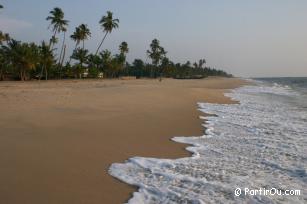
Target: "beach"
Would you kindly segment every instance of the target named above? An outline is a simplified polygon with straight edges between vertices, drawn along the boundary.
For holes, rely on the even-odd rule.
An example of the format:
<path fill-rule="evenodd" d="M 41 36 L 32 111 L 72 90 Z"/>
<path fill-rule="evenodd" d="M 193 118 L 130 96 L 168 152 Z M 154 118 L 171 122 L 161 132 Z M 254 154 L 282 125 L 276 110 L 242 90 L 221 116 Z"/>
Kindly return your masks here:
<path fill-rule="evenodd" d="M 173 136 L 198 136 L 203 134 L 202 121 L 198 118 L 202 113 L 197 110 L 197 102 L 222 103 L 236 103 L 225 97 L 223 93 L 247 83 L 241 79 L 212 77 L 206 79 L 188 80 L 163 79 L 163 81 L 145 79 L 135 80 L 79 80 L 12 82 L 0 82 L 0 183 L 0 197 L 1 203 L 12 204 L 18 203 L 31 204 L 42 203 L 46 204 L 57 203 L 93 204 L 104 203 L 113 204 L 126 202 L 136 189 L 111 177 L 108 173 L 109 166 L 113 163 L 121 163 L 131 157 L 139 156 L 161 158 L 178 158 L 191 156 L 185 149 L 186 145 L 177 143 L 170 140 Z"/>

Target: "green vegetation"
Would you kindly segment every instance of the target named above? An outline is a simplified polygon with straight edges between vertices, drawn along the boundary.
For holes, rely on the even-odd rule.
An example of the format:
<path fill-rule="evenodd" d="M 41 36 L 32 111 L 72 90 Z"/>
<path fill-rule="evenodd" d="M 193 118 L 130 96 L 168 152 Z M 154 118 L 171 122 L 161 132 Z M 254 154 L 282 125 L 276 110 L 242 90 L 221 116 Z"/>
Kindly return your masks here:
<path fill-rule="evenodd" d="M 113 13 L 109 11 L 107 11 L 107 15 L 102 17 L 99 23 L 103 29 L 103 30 L 105 33 L 105 34 L 102 40 L 97 49 L 96 54 L 97 55 L 107 35 L 107 34 L 112 32 L 114 28 L 115 29 L 118 28 L 119 19 L 113 19 Z"/>
<path fill-rule="evenodd" d="M 167 52 L 161 45 L 158 39 L 153 39 L 147 51 L 147 56 L 151 59 L 151 63 L 146 63 L 140 59 L 136 59 L 130 64 L 126 61 L 126 57 L 129 52 L 129 47 L 127 42 L 123 42 L 119 45 L 118 54 L 113 54 L 107 49 L 100 51 L 103 43 L 109 33 L 110 35 L 113 30 L 119 27 L 119 19 L 113 18 L 113 13 L 109 11 L 103 16 L 99 22 L 103 30 L 104 34 L 94 55 L 85 46 L 85 41 L 91 37 L 91 32 L 86 24 L 82 24 L 75 28 L 75 31 L 70 35 L 70 39 L 76 43 L 72 54 L 66 61 L 66 34 L 69 21 L 65 19 L 65 15 L 61 8 L 57 7 L 50 11 L 46 20 L 50 23 L 48 28 L 53 32 L 48 43 L 44 41 L 38 45 L 34 43 L 24 43 L 11 38 L 9 34 L 0 31 L 0 80 L 24 80 L 39 79 L 84 78 L 115 78 L 123 76 L 134 76 L 137 78 L 145 77 L 150 78 L 156 78 L 169 77 L 181 79 L 188 79 L 203 78 L 209 76 L 232 76 L 223 71 L 210 68 L 205 66 L 207 60 L 201 59 L 192 65 L 189 61 L 183 64 L 172 62 L 167 56 Z M 60 49 L 55 49 L 55 45 L 59 43 L 59 39 L 62 35 Z M 1 4 L 0 8 L 4 8 Z"/>

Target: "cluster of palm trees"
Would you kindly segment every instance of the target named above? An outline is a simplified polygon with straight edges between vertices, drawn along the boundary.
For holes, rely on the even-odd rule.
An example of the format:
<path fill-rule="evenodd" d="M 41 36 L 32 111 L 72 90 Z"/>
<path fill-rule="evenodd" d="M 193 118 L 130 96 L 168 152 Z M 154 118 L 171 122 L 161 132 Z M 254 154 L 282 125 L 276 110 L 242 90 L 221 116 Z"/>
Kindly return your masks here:
<path fill-rule="evenodd" d="M 141 77 L 156 77 L 160 76 L 183 78 L 191 78 L 191 76 L 200 75 L 203 77 L 212 74 L 228 75 L 226 73 L 213 69 L 202 67 L 207 62 L 201 59 L 198 64 L 194 62 L 194 67 L 190 66 L 190 62 L 181 65 L 173 63 L 167 58 L 165 49 L 161 46 L 159 40 L 155 39 L 150 43 L 150 48 L 147 52 L 148 57 L 152 60 L 152 64 L 147 64 L 137 58 L 132 65 L 126 62 L 126 56 L 129 51 L 128 42 L 122 42 L 119 46 L 119 53 L 114 55 L 108 49 L 102 50 L 101 48 L 108 34 L 112 33 L 113 30 L 119 27 L 119 19 L 114 18 L 112 12 L 108 11 L 99 21 L 103 32 L 102 38 L 94 55 L 86 48 L 85 43 L 91 36 L 91 31 L 86 24 L 81 24 L 75 28 L 74 32 L 70 35 L 70 39 L 75 42 L 75 46 L 71 56 L 66 57 L 67 50 L 66 37 L 69 21 L 65 19 L 65 15 L 61 8 L 57 7 L 50 11 L 46 20 L 50 23 L 48 27 L 52 33 L 49 42 L 43 41 L 38 45 L 34 43 L 25 43 L 12 39 L 9 34 L 0 32 L 0 80 L 7 78 L 25 80 L 36 78 L 37 79 L 60 78 L 94 78 L 103 77 L 112 78 L 127 75 Z M 1 4 L 0 8 L 4 8 Z M 61 37 L 61 42 L 58 41 Z"/>
<path fill-rule="evenodd" d="M 136 76 L 136 78 L 140 78 L 144 77 L 155 78 L 159 77 L 161 80 L 161 76 L 169 78 L 186 79 L 196 79 L 203 78 L 209 76 L 217 76 L 230 77 L 232 76 L 223 71 L 208 67 L 204 66 L 201 62 L 200 64 L 195 62 L 193 65 L 190 61 L 183 63 L 175 63 L 170 60 L 166 57 L 165 57 L 160 60 L 160 62 L 157 66 L 153 64 L 146 63 L 140 59 L 135 59 L 132 64 L 127 64 L 123 74 L 130 76 Z M 204 60 L 202 58 L 199 62 Z"/>
<path fill-rule="evenodd" d="M 100 53 L 98 53 L 107 35 L 113 31 L 113 29 L 118 28 L 119 19 L 113 19 L 113 12 L 108 11 L 106 15 L 102 17 L 99 22 L 105 34 L 104 35 L 101 42 L 98 47 L 95 55 L 89 54 L 89 50 L 85 49 L 85 41 L 91 37 L 91 33 L 90 30 L 86 24 L 82 24 L 75 28 L 74 33 L 70 36 L 73 41 L 75 41 L 75 49 L 70 57 L 69 61 L 66 65 L 65 70 L 69 69 L 72 59 L 79 61 L 74 67 L 75 72 L 75 76 L 81 78 L 86 72 L 86 77 L 89 72 L 92 77 L 98 77 L 99 70 L 109 74 L 109 73 L 113 73 L 110 75 L 113 77 L 115 70 L 106 70 L 106 68 L 112 68 L 114 69 L 123 67 L 124 62 L 126 57 L 125 54 L 129 51 L 125 52 L 121 52 L 120 57 L 117 57 L 116 60 L 111 60 L 114 66 L 108 66 L 108 63 L 103 63 L 104 61 L 100 58 L 107 56 L 110 58 L 113 56 L 107 54 L 110 52 L 106 50 Z M 63 65 L 64 60 L 66 51 L 66 47 L 65 43 L 66 35 L 67 28 L 69 21 L 64 19 L 64 12 L 59 8 L 55 8 L 49 13 L 52 14 L 45 19 L 50 21 L 50 26 L 52 27 L 53 35 L 50 41 L 51 49 L 53 44 L 57 41 L 56 34 L 59 33 L 63 33 L 63 40 L 58 61 L 59 73 L 60 78 L 62 77 Z M 88 68 L 85 71 L 84 64 L 96 65 Z M 121 43 L 127 46 L 126 50 L 128 50 L 128 44 L 125 42 Z M 82 41 L 82 47 L 79 46 Z M 117 65 L 114 65 L 115 61 Z"/>
<path fill-rule="evenodd" d="M 49 16 L 45 19 L 50 22 L 50 23 L 48 28 L 52 30 L 52 35 L 48 43 L 44 41 L 39 45 L 35 45 L 34 43 L 23 43 L 9 38 L 8 34 L 0 33 L 0 42 L 1 44 L 0 79 L 4 79 L 4 73 L 11 72 L 19 75 L 14 77 L 23 80 L 29 79 L 35 77 L 39 79 L 43 77 L 47 79 L 51 72 L 51 78 L 76 77 L 80 78 L 84 76 L 98 77 L 102 73 L 108 77 L 112 77 L 117 76 L 119 71 L 123 68 L 126 60 L 126 55 L 129 51 L 127 42 L 122 42 L 119 47 L 120 53 L 114 56 L 107 50 L 100 51 L 102 45 L 108 34 L 110 33 L 119 26 L 119 19 L 114 19 L 112 12 L 108 11 L 106 15 L 102 17 L 99 23 L 103 30 L 104 34 L 95 54 L 89 54 L 89 50 L 85 49 L 85 41 L 91 37 L 91 33 L 90 30 L 86 24 L 82 24 L 75 28 L 74 32 L 70 37 L 75 43 L 75 49 L 64 66 L 65 57 L 67 48 L 66 43 L 66 34 L 69 22 L 69 21 L 65 19 L 65 15 L 61 8 L 57 7 L 50 11 Z M 62 40 L 61 45 L 58 51 L 59 55 L 57 57 L 55 45 L 59 43 L 59 35 L 62 35 Z M 72 60 L 77 61 L 72 65 Z"/>

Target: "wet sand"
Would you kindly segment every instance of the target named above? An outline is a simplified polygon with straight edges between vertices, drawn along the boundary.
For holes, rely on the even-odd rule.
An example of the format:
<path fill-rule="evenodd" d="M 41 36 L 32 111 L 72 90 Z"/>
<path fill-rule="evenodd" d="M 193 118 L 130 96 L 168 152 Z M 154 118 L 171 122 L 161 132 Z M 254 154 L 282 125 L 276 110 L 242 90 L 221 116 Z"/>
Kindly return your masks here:
<path fill-rule="evenodd" d="M 110 164 L 116 162 L 124 162 L 127 158 L 135 156 L 170 158 L 177 158 L 189 155 L 184 145 L 170 141 L 172 136 L 184 136 L 201 135 L 203 131 L 196 102 L 234 103 L 222 94 L 229 89 L 236 88 L 246 82 L 238 79 L 210 78 L 201 80 L 181 80 L 165 79 L 161 83 L 157 80 L 83 80 L 28 82 L 0 82 L 0 203 L 11 204 L 66 204 L 70 203 L 79 204 L 118 204 L 126 201 L 135 189 L 109 176 L 107 171 Z"/>

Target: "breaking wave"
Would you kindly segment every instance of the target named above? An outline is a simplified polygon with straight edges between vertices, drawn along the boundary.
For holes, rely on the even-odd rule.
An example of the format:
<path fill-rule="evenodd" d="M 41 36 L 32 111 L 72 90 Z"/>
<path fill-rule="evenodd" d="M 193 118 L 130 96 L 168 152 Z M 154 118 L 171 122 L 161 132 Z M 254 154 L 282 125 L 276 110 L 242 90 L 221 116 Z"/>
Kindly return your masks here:
<path fill-rule="evenodd" d="M 234 90 L 225 95 L 241 103 L 228 105 L 222 104 L 198 103 L 199 109 L 202 113 L 210 114 L 204 118 L 205 135 L 198 137 L 174 137 L 174 141 L 191 145 L 186 149 L 193 153 L 192 157 L 176 159 L 163 159 L 136 157 L 131 158 L 124 163 L 117 163 L 110 165 L 109 174 L 129 184 L 138 186 L 139 189 L 128 202 L 132 204 L 139 203 L 191 203 L 195 204 L 200 203 L 307 203 L 307 190 L 307 110 L 292 103 L 288 98 L 299 98 L 300 94 L 287 87 L 275 84 L 270 86 L 262 83 L 252 86 L 245 86 Z M 301 190 L 301 196 L 271 196 L 259 195 L 253 196 L 247 195 L 235 196 L 234 192 L 236 188 L 243 188 L 255 189 L 264 188 L 268 189 L 275 188 L 284 191 L 288 189 L 296 189 Z"/>

